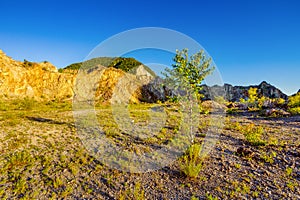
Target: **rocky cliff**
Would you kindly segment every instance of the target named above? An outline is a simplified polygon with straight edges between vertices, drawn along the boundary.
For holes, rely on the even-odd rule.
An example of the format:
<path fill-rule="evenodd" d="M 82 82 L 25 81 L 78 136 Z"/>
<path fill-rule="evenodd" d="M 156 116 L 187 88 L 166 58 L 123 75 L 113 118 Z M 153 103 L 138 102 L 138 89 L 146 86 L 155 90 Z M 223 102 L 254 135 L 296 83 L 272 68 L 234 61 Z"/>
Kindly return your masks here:
<path fill-rule="evenodd" d="M 244 86 L 233 86 L 229 84 L 224 84 L 224 86 L 220 86 L 214 85 L 216 86 L 211 86 L 203 85 L 203 89 L 201 92 L 204 96 L 204 100 L 210 100 L 214 95 L 214 97 L 218 96 L 222 96 L 227 100 L 233 102 L 239 101 L 241 98 L 246 99 L 248 98 L 248 90 L 251 88 L 257 88 L 257 93 L 259 97 L 266 96 L 264 97 L 275 98 L 282 98 L 286 100 L 288 99 L 288 96 L 282 92 L 282 91 L 268 83 L 264 81 L 258 85 Z"/>
<path fill-rule="evenodd" d="M 155 77 L 145 66 L 141 65 L 134 68 L 134 73 L 127 73 L 123 70 L 112 67 L 105 67 L 101 65 L 90 66 L 84 70 L 72 69 L 61 70 L 58 72 L 57 68 L 48 62 L 43 62 L 39 63 L 26 61 L 22 62 L 13 60 L 13 59 L 7 56 L 0 50 L 0 97 L 9 98 L 18 98 L 31 97 L 37 100 L 50 100 L 57 99 L 64 100 L 73 98 L 75 91 L 75 95 L 84 97 L 83 100 L 92 100 L 107 101 L 112 98 L 113 94 L 119 92 L 119 96 L 123 98 L 130 98 L 134 103 L 144 99 L 148 99 L 148 93 L 146 93 L 142 90 L 142 86 L 151 82 Z M 123 85 L 119 83 L 121 81 Z"/>
<path fill-rule="evenodd" d="M 7 56 L 0 50 L 0 96 L 9 98 L 10 97 L 15 98 L 32 97 L 38 100 L 42 100 L 43 99 L 47 100 L 57 98 L 72 98 L 72 87 L 74 79 L 73 75 L 59 73 L 54 65 L 48 62 L 44 62 L 40 63 L 30 62 L 25 60 L 24 62 L 16 61 L 11 58 Z"/>

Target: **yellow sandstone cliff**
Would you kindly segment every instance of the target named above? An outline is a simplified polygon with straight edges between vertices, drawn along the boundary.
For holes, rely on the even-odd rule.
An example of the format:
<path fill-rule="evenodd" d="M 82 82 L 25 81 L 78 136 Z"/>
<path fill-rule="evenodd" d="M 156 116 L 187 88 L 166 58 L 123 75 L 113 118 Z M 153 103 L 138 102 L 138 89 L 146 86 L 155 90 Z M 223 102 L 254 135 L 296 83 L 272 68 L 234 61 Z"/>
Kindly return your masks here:
<path fill-rule="evenodd" d="M 55 66 L 48 62 L 43 62 L 39 63 L 24 61 L 25 62 L 16 61 L 11 58 L 6 56 L 4 52 L 0 50 L 0 98 L 22 98 L 29 97 L 41 101 L 45 100 L 45 101 L 57 99 L 62 100 L 71 100 L 75 94 L 83 100 L 94 99 L 102 101 L 109 101 L 114 95 L 114 101 L 127 101 L 123 98 L 130 98 L 132 102 L 137 102 L 141 99 L 144 98 L 140 88 L 144 84 L 148 83 L 155 78 L 145 71 L 143 67 L 139 67 L 136 74 L 130 74 L 118 69 L 112 67 L 108 68 L 101 66 L 95 66 L 95 69 L 80 72 L 76 71 L 72 73 L 67 71 L 59 72 Z"/>

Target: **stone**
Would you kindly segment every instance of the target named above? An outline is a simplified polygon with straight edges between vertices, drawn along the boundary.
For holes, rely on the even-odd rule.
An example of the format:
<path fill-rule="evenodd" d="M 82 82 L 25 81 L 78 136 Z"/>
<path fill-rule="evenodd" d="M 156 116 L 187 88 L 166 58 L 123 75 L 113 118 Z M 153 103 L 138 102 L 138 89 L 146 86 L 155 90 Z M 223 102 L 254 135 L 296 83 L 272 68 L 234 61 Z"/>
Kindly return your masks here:
<path fill-rule="evenodd" d="M 263 113 L 264 116 L 271 117 L 279 117 L 277 116 L 287 117 L 291 115 L 290 113 L 282 109 L 277 108 L 274 108 L 270 109 L 266 109 Z"/>
<path fill-rule="evenodd" d="M 239 147 L 236 152 L 237 152 L 238 155 L 243 156 L 249 156 L 250 157 L 254 155 L 254 153 L 250 148 L 244 147 Z"/>

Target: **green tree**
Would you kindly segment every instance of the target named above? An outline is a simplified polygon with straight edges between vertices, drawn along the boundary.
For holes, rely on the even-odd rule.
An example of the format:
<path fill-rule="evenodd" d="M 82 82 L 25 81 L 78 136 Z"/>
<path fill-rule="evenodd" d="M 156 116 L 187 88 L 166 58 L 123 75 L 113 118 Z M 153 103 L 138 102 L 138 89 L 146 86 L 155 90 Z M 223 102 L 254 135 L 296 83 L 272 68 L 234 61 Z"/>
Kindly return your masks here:
<path fill-rule="evenodd" d="M 188 49 L 183 49 L 182 51 L 176 50 L 176 54 L 172 61 L 176 62 L 172 65 L 172 69 L 167 68 L 164 73 L 162 73 L 165 77 L 165 82 L 169 85 L 176 91 L 183 90 L 187 92 L 183 94 L 190 99 L 192 95 L 196 95 L 196 98 L 199 100 L 201 96 L 199 92 L 201 89 L 201 84 L 205 77 L 212 73 L 215 68 L 214 66 L 211 66 L 211 58 L 207 58 L 202 50 L 189 57 L 188 53 Z M 180 92 L 177 93 L 180 94 Z"/>
<path fill-rule="evenodd" d="M 199 118 L 199 105 L 198 103 L 201 97 L 199 92 L 201 89 L 201 84 L 205 77 L 211 73 L 215 67 L 211 65 L 211 58 L 207 58 L 202 50 L 189 57 L 188 53 L 188 49 L 183 49 L 182 51 L 176 50 L 176 54 L 173 60 L 174 62 L 171 69 L 167 68 L 164 73 L 162 73 L 165 77 L 165 84 L 168 88 L 172 90 L 172 98 L 176 97 L 179 100 L 182 111 L 182 118 L 185 122 L 183 123 L 184 129 L 189 137 L 191 142 L 194 143 L 194 131 L 195 133 L 198 126 L 197 122 Z"/>

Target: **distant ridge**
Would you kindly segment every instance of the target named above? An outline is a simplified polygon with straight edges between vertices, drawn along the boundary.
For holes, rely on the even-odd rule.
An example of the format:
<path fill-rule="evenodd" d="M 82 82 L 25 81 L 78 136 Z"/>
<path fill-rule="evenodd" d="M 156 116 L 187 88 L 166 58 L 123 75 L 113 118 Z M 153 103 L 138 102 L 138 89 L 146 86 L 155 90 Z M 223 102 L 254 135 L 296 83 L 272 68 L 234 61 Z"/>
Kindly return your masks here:
<path fill-rule="evenodd" d="M 257 92 L 258 96 L 262 97 L 262 96 L 270 98 L 281 98 L 286 100 L 288 99 L 288 95 L 284 94 L 281 90 L 270 84 L 265 81 L 264 81 L 259 84 L 260 85 L 240 86 L 233 86 L 229 84 L 224 84 L 224 86 L 217 86 L 219 85 L 211 86 L 203 85 L 203 90 L 200 92 L 204 95 L 203 99 L 205 100 L 209 100 L 217 96 L 222 96 L 228 101 L 230 101 L 235 102 L 240 100 L 241 98 L 246 99 L 248 98 L 248 90 L 251 88 L 257 88 Z"/>

